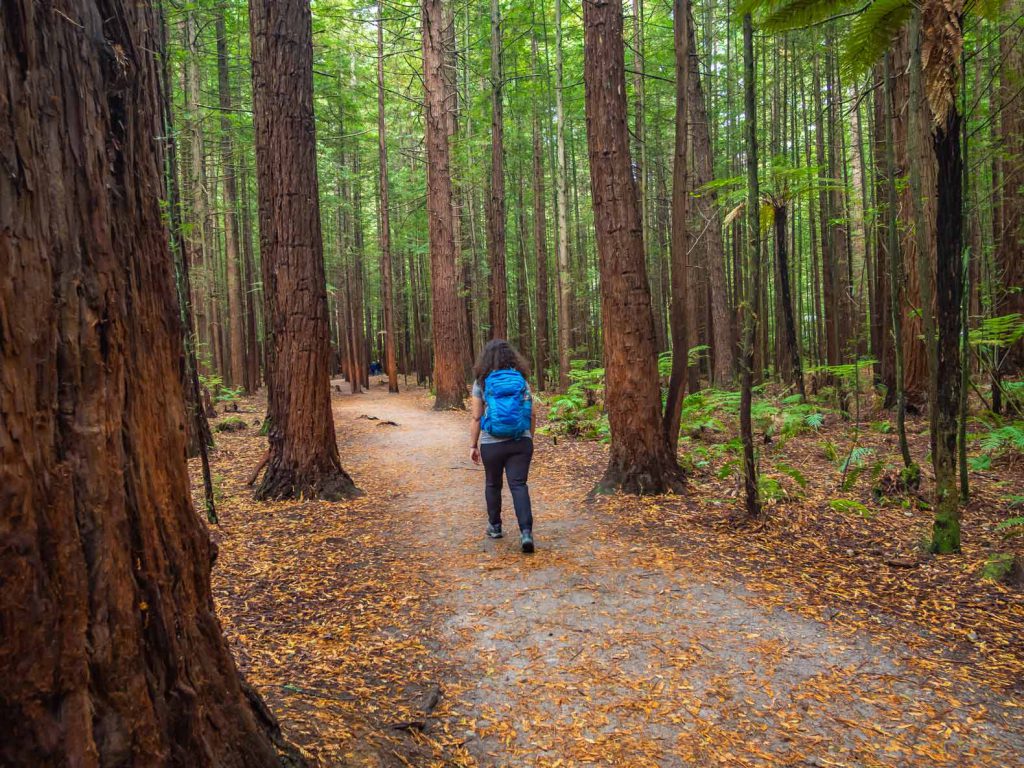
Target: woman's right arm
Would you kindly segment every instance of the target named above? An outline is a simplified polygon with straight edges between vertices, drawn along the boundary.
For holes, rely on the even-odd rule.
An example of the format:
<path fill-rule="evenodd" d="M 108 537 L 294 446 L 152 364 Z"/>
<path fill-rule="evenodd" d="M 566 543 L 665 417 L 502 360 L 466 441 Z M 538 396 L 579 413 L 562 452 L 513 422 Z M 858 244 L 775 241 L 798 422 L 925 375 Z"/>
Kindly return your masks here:
<path fill-rule="evenodd" d="M 470 457 L 474 463 L 479 463 L 480 459 L 478 446 L 478 442 L 481 430 L 481 420 L 483 413 L 483 402 L 481 398 L 475 396 L 471 398 L 471 416 L 472 414 Z"/>

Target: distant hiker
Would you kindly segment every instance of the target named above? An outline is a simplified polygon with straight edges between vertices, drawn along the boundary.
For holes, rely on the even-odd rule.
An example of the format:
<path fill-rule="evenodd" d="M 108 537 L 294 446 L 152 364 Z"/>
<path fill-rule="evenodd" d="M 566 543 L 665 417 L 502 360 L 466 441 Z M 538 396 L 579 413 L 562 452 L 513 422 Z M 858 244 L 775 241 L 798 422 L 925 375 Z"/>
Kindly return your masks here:
<path fill-rule="evenodd" d="M 533 452 L 533 437 L 536 421 L 531 391 L 527 382 L 528 366 L 522 356 L 507 341 L 495 339 L 486 344 L 474 368 L 474 380 L 472 393 L 471 460 L 478 464 L 482 461 L 485 468 L 485 495 L 489 521 L 486 536 L 496 539 L 502 537 L 501 510 L 502 473 L 507 477 L 520 530 L 522 552 L 531 553 L 535 550 L 532 532 L 533 520 L 527 480 Z"/>

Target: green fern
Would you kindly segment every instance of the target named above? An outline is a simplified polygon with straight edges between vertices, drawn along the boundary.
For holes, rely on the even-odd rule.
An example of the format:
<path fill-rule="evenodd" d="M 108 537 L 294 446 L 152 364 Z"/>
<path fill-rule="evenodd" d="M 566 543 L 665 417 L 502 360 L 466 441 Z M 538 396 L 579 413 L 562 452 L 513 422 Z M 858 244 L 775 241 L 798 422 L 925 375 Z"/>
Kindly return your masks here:
<path fill-rule="evenodd" d="M 759 5 L 762 12 L 758 20 L 758 26 L 768 32 L 780 32 L 809 26 L 821 23 L 838 14 L 849 10 L 855 4 L 849 0 L 762 0 Z"/>
<path fill-rule="evenodd" d="M 1014 313 L 995 317 L 987 318 L 982 321 L 978 328 L 971 330 L 969 334 L 969 344 L 1003 348 L 1008 348 L 1024 337 L 1024 316 L 1019 313 Z"/>
<path fill-rule="evenodd" d="M 855 514 L 865 519 L 871 519 L 876 514 L 862 503 L 854 500 L 844 499 L 834 499 L 829 502 L 829 507 L 835 511 L 847 514 Z"/>
<path fill-rule="evenodd" d="M 893 40 L 908 20 L 913 7 L 911 0 L 872 0 L 864 10 L 853 18 L 843 42 L 843 53 L 842 60 L 848 80 L 854 80 L 872 67 L 890 47 Z"/>
<path fill-rule="evenodd" d="M 1024 423 L 1009 424 L 984 434 L 981 439 L 981 447 L 983 451 L 989 454 L 1010 450 L 1024 453 Z"/>
<path fill-rule="evenodd" d="M 995 530 L 1003 530 L 1011 528 L 1024 528 L 1024 516 L 1017 516 L 1005 519 L 995 526 Z"/>
<path fill-rule="evenodd" d="M 802 488 L 806 488 L 808 483 L 806 478 L 800 471 L 788 464 L 781 462 L 779 462 L 774 465 L 776 470 L 788 476 L 792 479 Z"/>

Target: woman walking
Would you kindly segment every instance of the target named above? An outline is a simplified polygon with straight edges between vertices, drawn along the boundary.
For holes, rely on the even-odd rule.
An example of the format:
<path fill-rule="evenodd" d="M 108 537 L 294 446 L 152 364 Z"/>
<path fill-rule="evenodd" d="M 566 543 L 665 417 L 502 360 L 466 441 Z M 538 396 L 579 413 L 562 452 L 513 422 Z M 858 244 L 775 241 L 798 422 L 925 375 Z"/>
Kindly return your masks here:
<path fill-rule="evenodd" d="M 489 523 L 486 533 L 489 538 L 502 538 L 501 506 L 502 474 L 507 478 L 520 531 L 522 552 L 532 553 L 534 549 L 532 512 L 527 481 L 533 450 L 533 436 L 536 426 L 536 418 L 532 406 L 532 395 L 527 381 L 528 367 L 524 359 L 507 341 L 495 339 L 486 344 L 474 368 L 472 400 L 471 460 L 478 465 L 482 460 L 485 470 L 485 494 Z"/>

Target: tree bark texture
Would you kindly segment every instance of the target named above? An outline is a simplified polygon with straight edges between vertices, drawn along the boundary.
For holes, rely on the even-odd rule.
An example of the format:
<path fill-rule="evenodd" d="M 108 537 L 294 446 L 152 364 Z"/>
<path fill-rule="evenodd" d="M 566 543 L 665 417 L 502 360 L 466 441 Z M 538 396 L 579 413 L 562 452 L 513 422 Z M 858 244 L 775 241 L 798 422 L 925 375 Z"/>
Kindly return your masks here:
<path fill-rule="evenodd" d="M 712 359 L 712 383 L 719 387 L 726 387 L 734 380 L 735 372 L 736 345 L 733 314 L 730 308 L 725 269 L 725 251 L 722 236 L 721 220 L 716 190 L 712 189 L 703 192 L 696 197 L 695 204 L 699 229 L 695 233 L 695 244 L 702 248 L 708 275 L 711 323 L 709 335 Z M 696 58 L 695 35 L 691 3 L 688 20 L 690 62 L 689 72 L 689 120 L 697 187 L 703 187 L 714 180 L 712 145 L 706 103 Z"/>
<path fill-rule="evenodd" d="M 462 354 L 466 345 L 462 309 L 458 295 L 458 272 L 454 233 L 453 199 L 445 97 L 444 64 L 445 15 L 441 0 L 422 0 L 422 38 L 424 69 L 427 170 L 427 201 L 432 299 L 432 332 L 434 343 L 434 361 L 435 409 L 463 408 L 466 391 Z"/>
<path fill-rule="evenodd" d="M 384 82 L 383 8 L 379 4 L 377 20 L 377 62 L 378 151 L 379 173 L 379 232 L 381 255 L 381 285 L 385 338 L 385 368 L 388 378 L 389 393 L 399 392 L 397 374 L 396 351 L 395 347 L 397 338 L 395 333 L 393 275 L 390 235 L 388 157 L 386 137 Z"/>
<path fill-rule="evenodd" d="M 48 2 L 5 2 L 0 48 L 0 326 L 0 609 L 0 675 L 0 763 L 7 765 L 80 765 L 275 766 L 279 733 L 263 704 L 241 681 L 214 611 L 209 574 L 215 550 L 192 505 L 185 461 L 183 392 L 176 368 L 182 341 L 168 239 L 162 216 L 161 87 L 156 57 L 161 26 L 148 4 L 82 1 L 60 12 Z"/>
<path fill-rule="evenodd" d="M 694 299 L 690 290 L 689 255 L 690 239 L 688 213 L 690 192 L 689 177 L 688 115 L 689 93 L 688 86 L 690 61 L 689 4 L 687 0 L 673 0 L 675 65 L 675 101 L 676 105 L 672 184 L 670 253 L 671 275 L 671 299 L 669 316 L 672 344 L 672 365 L 663 420 L 666 439 L 671 450 L 677 449 L 682 403 L 687 383 L 689 338 L 688 331 L 689 305 Z"/>
<path fill-rule="evenodd" d="M 622 4 L 608 0 L 594 0 L 583 5 L 585 99 L 592 194 L 600 276 L 600 289 L 606 380 L 606 400 L 612 437 L 609 464 L 598 488 L 648 494 L 682 488 L 682 473 L 663 433 L 655 347 L 655 335 L 649 284 L 647 280 L 639 206 L 631 167 L 627 122 Z"/>
<path fill-rule="evenodd" d="M 222 170 L 224 189 L 224 229 L 228 300 L 229 354 L 228 380 L 231 387 L 244 388 L 246 379 L 245 356 L 244 315 L 243 304 L 238 226 L 236 217 L 237 197 L 234 156 L 230 115 L 232 107 L 228 67 L 227 42 L 223 8 L 218 8 L 215 25 L 217 41 L 218 94 L 220 111 Z"/>
<path fill-rule="evenodd" d="M 330 344 L 318 192 L 312 88 L 311 16 L 308 0 L 250 0 L 250 26 L 253 64 L 253 98 L 260 223 L 260 247 L 267 312 L 268 358 L 267 372 L 270 460 L 256 496 L 261 499 L 306 497 L 332 499 L 349 498 L 357 492 L 351 479 L 342 468 L 337 447 L 330 398 Z"/>
<path fill-rule="evenodd" d="M 573 303 L 568 233 L 568 202 L 563 94 L 563 36 L 561 16 L 562 0 L 555 0 L 556 52 L 556 87 L 555 91 L 556 129 L 556 164 L 555 173 L 557 228 L 557 256 L 559 387 L 563 392 L 568 388 L 572 342 L 572 311 Z"/>
<path fill-rule="evenodd" d="M 537 104 L 535 100 L 532 110 L 532 122 L 534 234 L 534 245 L 536 272 L 536 289 L 535 293 L 536 309 L 536 340 L 535 373 L 538 391 L 544 391 L 546 387 L 546 376 L 549 365 L 548 273 L 547 229 L 542 140 Z M 531 39 L 531 70 L 535 75 L 539 75 L 537 63 L 537 38 L 534 34 Z"/>
<path fill-rule="evenodd" d="M 506 243 L 506 212 L 504 170 L 504 134 L 501 49 L 502 45 L 501 18 L 498 0 L 491 0 L 490 21 L 491 29 L 490 62 L 491 98 L 491 161 L 488 204 L 487 209 L 487 239 L 490 262 L 490 312 L 491 338 L 508 339 L 508 317 Z"/>
<path fill-rule="evenodd" d="M 752 20 L 749 13 L 743 16 L 744 87 L 747 183 L 747 240 L 746 277 L 743 306 L 743 335 L 741 355 L 741 383 L 740 428 L 743 451 L 743 472 L 745 488 L 745 511 L 748 519 L 759 516 L 760 510 L 757 469 L 753 444 L 752 413 L 752 393 L 755 339 L 758 321 L 757 301 L 760 291 L 761 258 L 760 247 L 760 196 L 758 175 L 756 102 L 754 80 L 755 67 Z"/>
<path fill-rule="evenodd" d="M 936 552 L 954 552 L 960 550 L 960 498 L 957 473 L 957 446 L 961 380 L 960 369 L 961 300 L 963 295 L 962 254 L 963 235 L 962 228 L 962 185 L 963 175 L 960 140 L 961 120 L 955 109 L 951 109 L 947 119 L 934 130 L 933 145 L 937 163 L 937 222 L 936 303 L 937 307 L 936 342 L 937 382 L 932 414 L 934 438 L 933 461 L 936 483 L 935 516 L 932 547 Z"/>
<path fill-rule="evenodd" d="M 1020 0 L 1009 0 L 1006 4 L 1008 16 L 1016 20 L 1016 25 L 1005 28 L 1000 36 L 1000 57 L 1002 61 L 999 92 L 1002 171 L 1002 215 L 998 217 L 1000 228 L 996 241 L 997 295 L 996 315 L 1015 313 L 1024 314 L 1024 90 L 1024 36 L 1020 16 L 1024 10 Z M 1000 366 L 999 376 L 1016 376 L 1024 371 L 1024 338 L 1011 348 Z"/>

